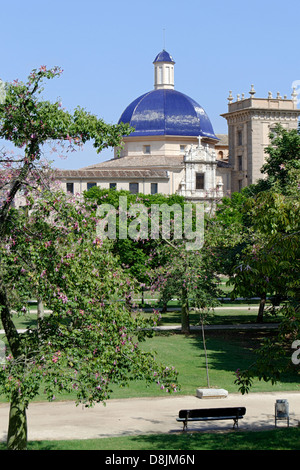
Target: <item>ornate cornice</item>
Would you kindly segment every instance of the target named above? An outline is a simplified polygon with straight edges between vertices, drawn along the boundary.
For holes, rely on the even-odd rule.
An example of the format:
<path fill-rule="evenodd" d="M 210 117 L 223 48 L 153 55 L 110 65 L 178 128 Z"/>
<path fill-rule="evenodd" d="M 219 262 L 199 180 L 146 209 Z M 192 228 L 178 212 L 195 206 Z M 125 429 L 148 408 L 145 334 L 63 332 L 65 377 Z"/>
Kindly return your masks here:
<path fill-rule="evenodd" d="M 300 115 L 300 109 L 290 110 L 274 110 L 276 109 L 269 110 L 257 108 L 250 108 L 252 109 L 239 110 L 229 113 L 222 114 L 221 116 L 227 119 L 228 124 L 233 124 L 238 122 L 242 122 L 249 121 L 252 119 L 261 120 L 271 120 L 275 121 L 286 120 L 296 120 Z"/>

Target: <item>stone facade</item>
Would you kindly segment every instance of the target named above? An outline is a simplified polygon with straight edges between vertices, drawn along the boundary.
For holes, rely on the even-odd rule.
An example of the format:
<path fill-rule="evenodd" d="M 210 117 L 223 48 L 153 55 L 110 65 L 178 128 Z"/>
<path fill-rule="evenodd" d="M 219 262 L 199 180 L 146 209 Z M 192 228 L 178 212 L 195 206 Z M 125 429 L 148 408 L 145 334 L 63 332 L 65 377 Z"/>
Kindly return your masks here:
<path fill-rule="evenodd" d="M 242 97 L 242 99 L 238 96 L 235 102 L 230 92 L 228 100 L 228 112 L 221 115 L 227 120 L 228 126 L 228 136 L 229 164 L 232 168 L 231 181 L 231 192 L 238 191 L 244 187 L 254 183 L 263 176 L 260 170 L 265 161 L 265 148 L 270 144 L 269 135 L 273 128 L 280 123 L 285 129 L 297 129 L 300 111 L 297 107 L 297 102 L 295 89 L 292 94 L 292 99 L 287 99 L 286 95 L 282 98 L 278 92 L 275 98 L 270 91 L 267 98 L 256 98 L 254 89 L 252 85 L 249 98 Z"/>
<path fill-rule="evenodd" d="M 161 193 L 167 195 L 178 193 L 184 196 L 187 200 L 204 201 L 214 204 L 224 196 L 240 190 L 262 178 L 261 168 L 265 161 L 265 149 L 269 142 L 269 133 L 277 123 L 288 129 L 297 129 L 300 111 L 297 107 L 297 95 L 294 88 L 291 100 L 278 94 L 274 98 L 270 92 L 267 98 L 256 98 L 253 84 L 249 93 L 249 97 L 239 96 L 234 101 L 231 91 L 228 100 L 228 112 L 221 115 L 227 120 L 228 134 L 215 134 L 205 111 L 193 99 L 174 91 L 174 59 L 164 50 L 154 59 L 154 90 L 141 96 L 128 106 L 121 117 L 134 116 L 137 127 L 131 136 L 124 137 L 124 145 L 122 149 L 115 149 L 114 158 L 105 162 L 74 170 L 59 171 L 58 175 L 64 189 L 76 193 L 81 193 L 96 184 L 103 188 L 113 187 L 147 194 Z M 202 123 L 195 132 L 194 124 L 199 119 Z M 165 108 L 158 99 L 163 92 Z M 166 107 L 167 98 L 172 95 L 171 99 Z M 158 103 L 156 108 L 153 103 Z"/>
<path fill-rule="evenodd" d="M 217 175 L 217 163 L 215 150 L 211 150 L 207 144 L 203 145 L 201 143 L 201 139 L 199 139 L 199 143 L 197 147 L 191 146 L 186 152 L 184 156 L 184 164 L 183 177 L 179 186 L 178 193 L 184 196 L 186 200 L 191 200 L 195 202 L 215 201 L 223 196 L 223 181 L 222 176 Z"/>

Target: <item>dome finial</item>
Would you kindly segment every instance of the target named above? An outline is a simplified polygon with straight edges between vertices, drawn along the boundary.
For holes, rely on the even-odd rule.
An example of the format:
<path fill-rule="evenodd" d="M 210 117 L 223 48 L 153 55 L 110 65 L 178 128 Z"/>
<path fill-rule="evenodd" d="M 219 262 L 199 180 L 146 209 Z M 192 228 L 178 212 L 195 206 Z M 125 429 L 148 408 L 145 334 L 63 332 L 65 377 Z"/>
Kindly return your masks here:
<path fill-rule="evenodd" d="M 156 57 L 154 61 L 154 89 L 174 89 L 174 65 L 175 63 L 171 55 L 165 50 L 162 50 Z"/>

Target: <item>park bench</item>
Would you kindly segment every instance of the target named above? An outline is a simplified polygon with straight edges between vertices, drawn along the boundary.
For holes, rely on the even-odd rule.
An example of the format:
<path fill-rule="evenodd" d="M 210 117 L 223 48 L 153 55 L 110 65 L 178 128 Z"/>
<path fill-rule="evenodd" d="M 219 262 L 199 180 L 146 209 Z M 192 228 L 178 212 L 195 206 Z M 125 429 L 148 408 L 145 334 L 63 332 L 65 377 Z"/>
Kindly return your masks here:
<path fill-rule="evenodd" d="M 220 420 L 226 420 L 231 419 L 234 421 L 233 428 L 238 427 L 238 420 L 243 418 L 246 413 L 246 407 L 228 407 L 226 408 L 218 408 L 202 409 L 180 410 L 178 419 L 176 420 L 183 423 L 183 431 L 187 430 L 187 423 L 190 421 L 197 421 Z"/>

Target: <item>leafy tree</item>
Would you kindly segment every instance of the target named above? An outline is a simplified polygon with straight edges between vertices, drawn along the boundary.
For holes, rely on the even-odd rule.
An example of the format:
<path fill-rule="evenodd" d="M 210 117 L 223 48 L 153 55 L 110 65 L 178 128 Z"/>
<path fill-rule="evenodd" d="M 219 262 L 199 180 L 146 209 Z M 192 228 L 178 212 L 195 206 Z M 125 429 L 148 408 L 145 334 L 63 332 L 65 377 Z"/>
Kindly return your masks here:
<path fill-rule="evenodd" d="M 218 303 L 218 299 L 220 292 L 218 285 L 219 280 L 215 272 L 210 248 L 205 246 L 200 250 L 190 251 L 186 249 L 186 244 L 181 242 L 173 243 L 167 243 L 162 240 L 160 246 L 156 248 L 154 256 L 160 265 L 148 273 L 152 276 L 152 289 L 160 291 L 161 298 L 167 303 L 172 297 L 176 297 L 180 299 L 181 307 L 181 320 L 182 332 L 186 334 L 190 332 L 189 312 L 191 308 L 198 310 L 200 314 L 214 308 Z"/>
<path fill-rule="evenodd" d="M 132 194 L 128 191 L 124 190 L 106 189 L 94 187 L 85 193 L 85 198 L 89 203 L 94 202 L 95 214 L 97 209 L 103 204 L 107 204 L 113 207 L 116 211 L 116 236 L 112 245 L 112 250 L 118 257 L 123 268 L 128 270 L 132 277 L 138 281 L 137 289 L 140 285 L 149 287 L 149 278 L 148 273 L 150 266 L 152 269 L 158 266 L 156 259 L 152 255 L 156 248 L 160 243 L 160 238 L 155 238 L 151 236 L 151 206 L 154 205 L 162 206 L 163 205 L 180 207 L 183 213 L 184 201 L 184 197 L 175 194 L 168 196 L 161 194 L 149 195 L 141 194 Z M 141 204 L 147 212 L 147 236 L 134 238 L 128 236 L 123 239 L 119 236 L 119 209 L 121 196 L 126 198 L 127 222 L 127 228 L 131 223 L 140 214 L 130 215 L 130 210 L 134 205 Z M 162 220 L 160 219 L 155 227 L 161 236 L 161 228 Z M 170 212 L 171 232 L 174 219 L 174 213 Z"/>
<path fill-rule="evenodd" d="M 233 287 L 232 297 L 242 296 L 246 297 L 257 296 L 261 298 L 258 314 L 258 321 L 262 321 L 267 293 L 278 308 L 277 312 L 281 314 L 283 319 L 280 323 L 278 331 L 271 339 L 266 338 L 258 352 L 258 358 L 248 370 L 237 370 L 236 382 L 243 394 L 249 391 L 255 377 L 274 383 L 289 369 L 298 374 L 297 364 L 291 361 L 293 350 L 299 343 L 299 281 L 300 277 L 299 266 L 299 217 L 300 135 L 296 130 L 288 131 L 279 126 L 271 136 L 271 144 L 265 149 L 268 156 L 262 170 L 265 178 L 224 200 L 217 210 L 215 216 L 209 219 L 207 235 L 210 239 L 210 243 L 217 255 L 217 271 L 229 275 L 230 283 Z"/>
<path fill-rule="evenodd" d="M 177 195 L 165 196 L 161 194 L 151 195 L 133 195 L 126 191 L 121 191 L 93 188 L 84 194 L 87 201 L 95 202 L 95 207 L 107 204 L 117 210 L 120 204 L 120 198 L 126 195 L 128 213 L 127 224 L 128 228 L 133 220 L 130 210 L 138 203 L 146 210 L 147 237 L 133 239 L 129 237 L 123 240 L 118 236 L 119 230 L 119 213 L 116 219 L 117 230 L 113 246 L 114 253 L 118 255 L 123 266 L 127 266 L 130 273 L 140 284 L 149 286 L 152 291 L 160 292 L 160 299 L 165 309 L 169 300 L 175 295 L 180 297 L 182 312 L 182 331 L 189 333 L 189 310 L 191 306 L 198 309 L 209 308 L 215 305 L 218 294 L 216 277 L 214 273 L 209 251 L 206 246 L 205 252 L 186 250 L 187 239 L 185 229 L 188 224 L 184 216 L 185 208 L 185 202 L 183 197 Z M 166 206 L 170 209 L 168 227 L 161 214 L 155 223 L 158 236 L 151 237 L 151 227 L 153 219 L 152 210 L 153 205 L 162 208 Z M 190 225 L 194 234 L 196 222 L 196 207 L 191 205 L 191 216 Z M 179 228 L 181 238 L 176 239 L 176 232 Z M 170 232 L 166 238 L 167 228 Z"/>
<path fill-rule="evenodd" d="M 268 155 L 265 163 L 262 168 L 262 173 L 266 175 L 265 181 L 259 181 L 257 185 L 257 190 L 272 189 L 283 193 L 288 194 L 291 188 L 295 187 L 296 184 L 300 184 L 300 138 L 299 129 L 290 130 L 284 129 L 281 125 L 277 125 L 273 132 L 270 135 L 271 140 L 270 144 L 266 147 L 265 151 Z"/>
<path fill-rule="evenodd" d="M 217 207 L 213 216 L 207 217 L 206 223 L 205 238 L 208 244 L 214 251 L 214 264 L 217 273 L 231 277 L 235 275 L 235 269 L 241 256 L 242 251 L 247 245 L 251 228 L 251 220 L 246 205 L 247 202 L 252 195 L 249 188 L 245 188 L 240 192 L 233 193 L 231 197 L 224 197 L 221 203 Z"/>
<path fill-rule="evenodd" d="M 3 151 L 1 159 L 0 184 L 2 195 L 0 210 L 0 250 L 1 256 L 0 275 L 0 313 L 8 347 L 6 359 L 0 372 L 0 387 L 11 402 L 8 435 L 8 449 L 26 449 L 27 433 L 26 408 L 42 386 L 49 400 L 62 390 L 76 392 L 77 401 L 89 405 L 109 398 L 112 383 L 124 384 L 133 378 L 157 379 L 169 390 L 173 390 L 175 374 L 172 369 L 157 366 L 152 356 L 141 352 L 137 344 L 147 333 L 149 326 L 139 315 L 134 316 L 117 300 L 126 297 L 131 283 L 112 254 L 108 242 L 102 243 L 95 235 L 95 220 L 86 206 L 53 189 L 41 161 L 43 146 L 50 141 L 66 143 L 68 151 L 92 139 L 97 152 L 109 145 L 118 146 L 123 135 L 131 132 L 127 125 L 110 126 L 79 107 L 72 114 L 62 109 L 59 102 L 54 103 L 38 100 L 42 81 L 59 75 L 61 70 L 41 68 L 32 72 L 26 84 L 16 82 L 6 85 L 6 100 L 0 107 L 0 137 L 12 142 L 21 152 L 19 156 Z M 21 333 L 16 328 L 13 310 L 20 315 L 26 313 L 28 300 L 33 295 L 43 301 L 54 313 L 39 319 L 37 328 Z M 12 203 L 21 190 L 26 210 L 15 211 Z"/>
<path fill-rule="evenodd" d="M 298 344 L 300 335 L 300 306 L 299 302 L 300 294 L 300 253 L 299 249 L 300 221 L 300 203 L 298 186 L 285 187 L 284 194 L 276 192 L 271 190 L 259 193 L 255 200 L 251 201 L 251 211 L 253 219 L 253 236 L 247 248 L 244 252 L 234 280 L 235 289 L 241 292 L 244 288 L 262 289 L 266 292 L 273 294 L 278 301 L 278 313 L 282 314 L 283 319 L 280 323 L 277 334 L 270 339 L 266 338 L 258 353 L 258 359 L 248 370 L 238 371 L 236 382 L 243 393 L 248 392 L 253 382 L 254 377 L 275 383 L 288 369 L 299 375 L 299 369 L 292 359 L 292 352 L 293 344 Z"/>
<path fill-rule="evenodd" d="M 0 159 L 0 190 L 2 194 L 2 204 L 0 210 L 0 235 L 5 229 L 5 222 L 8 216 L 9 210 L 15 197 L 21 189 L 26 190 L 29 179 L 33 173 L 36 184 L 42 181 L 41 165 L 43 147 L 48 143 L 60 144 L 67 151 L 73 151 L 89 140 L 93 140 L 95 149 L 99 152 L 109 146 L 119 146 L 123 135 L 128 135 L 132 129 L 127 125 L 108 125 L 104 121 L 89 113 L 82 108 L 77 107 L 73 114 L 63 109 L 60 101 L 53 103 L 38 98 L 43 91 L 42 84 L 47 79 L 53 79 L 61 74 L 62 70 L 57 67 L 50 69 L 43 66 L 38 70 L 33 70 L 25 84 L 17 80 L 5 85 L 5 99 L 0 104 L 0 138 L 10 142 L 23 153 L 16 155 L 4 150 Z"/>
<path fill-rule="evenodd" d="M 152 355 L 141 351 L 137 344 L 150 333 L 156 318 L 149 322 L 144 320 L 136 311 L 134 315 L 118 300 L 125 298 L 131 288 L 130 281 L 110 251 L 109 242 L 103 242 L 95 236 L 95 221 L 86 206 L 75 200 L 68 200 L 64 193 L 44 193 L 39 201 L 35 196 L 29 207 L 29 214 L 11 211 L 6 234 L 1 243 L 1 282 L 3 286 L 1 293 L 1 318 L 6 334 L 8 349 L 5 363 L 0 372 L 0 387 L 11 402 L 8 436 L 8 447 L 14 449 L 26 448 L 26 409 L 29 402 L 39 393 L 41 386 L 50 401 L 62 391 L 76 393 L 76 401 L 90 406 L 94 403 L 107 400 L 110 396 L 112 383 L 123 386 L 131 380 L 143 378 L 148 381 L 159 381 L 169 392 L 175 388 L 176 374 L 174 370 L 163 367 L 156 363 Z M 13 310 L 24 315 L 28 298 L 33 294 L 42 300 L 53 313 L 39 320 L 37 328 L 28 329 L 25 333 L 19 333 L 14 324 Z"/>
<path fill-rule="evenodd" d="M 269 191 L 260 193 L 255 200 L 249 200 L 249 211 L 251 212 L 253 221 L 251 238 L 241 255 L 239 264 L 236 268 L 235 275 L 231 282 L 234 286 L 233 294 L 246 295 L 250 292 L 254 295 L 259 295 L 264 302 L 268 293 L 279 301 L 295 298 L 300 294 L 297 288 L 299 273 L 299 255 L 298 251 L 299 233 L 299 198 L 293 198 Z M 262 320 L 262 311 L 260 311 L 258 320 Z"/>
<path fill-rule="evenodd" d="M 291 279 L 294 275 L 294 270 L 285 257 L 280 264 L 280 275 L 278 268 L 271 276 L 269 253 L 264 247 L 268 242 L 269 233 L 259 225 L 257 217 L 259 212 L 259 221 L 283 233 L 295 226 L 293 217 L 295 201 L 299 199 L 300 169 L 300 136 L 297 130 L 285 130 L 279 124 L 271 135 L 271 144 L 265 149 L 268 156 L 262 170 L 266 177 L 255 184 L 242 190 L 241 193 L 234 193 L 231 198 L 225 198 L 219 207 L 214 218 L 210 219 L 210 232 L 214 235 L 210 238 L 219 255 L 219 272 L 229 275 L 230 279 L 229 283 L 234 286 L 232 297 L 240 296 L 247 297 L 259 296 L 260 300 L 257 321 L 262 322 L 267 295 L 271 296 L 272 302 L 277 303 L 286 298 L 288 289 L 287 278 Z M 278 224 L 278 217 L 280 213 L 282 218 L 280 228 Z M 260 204 L 266 212 L 261 213 Z"/>

